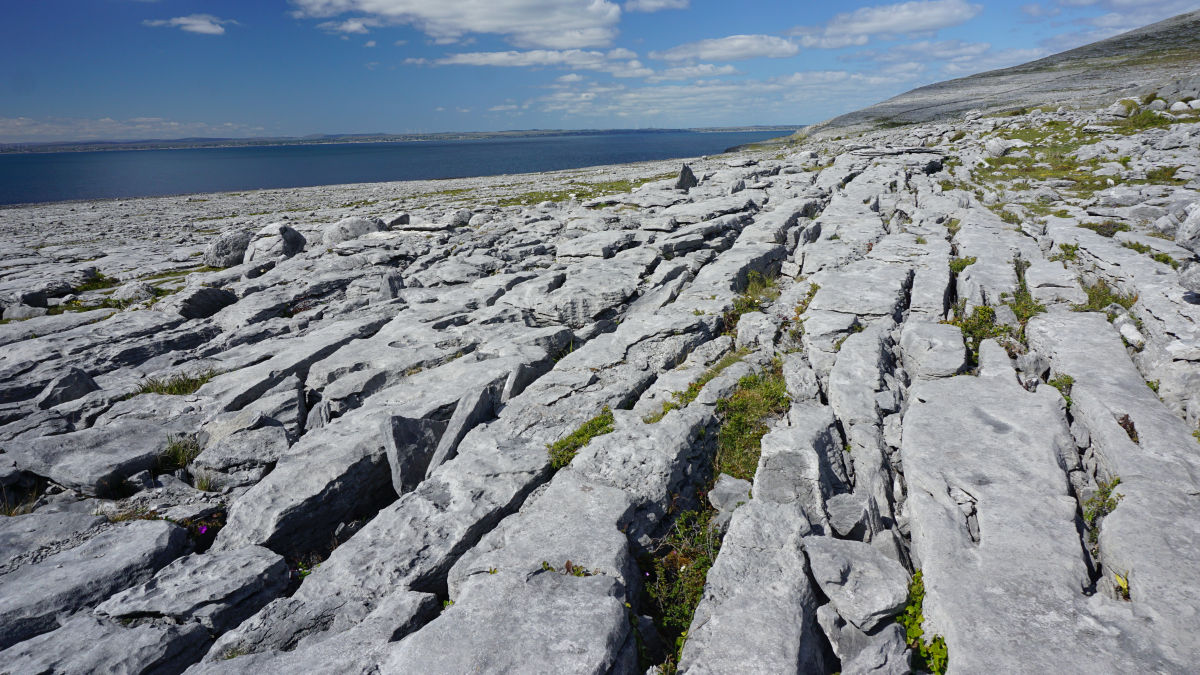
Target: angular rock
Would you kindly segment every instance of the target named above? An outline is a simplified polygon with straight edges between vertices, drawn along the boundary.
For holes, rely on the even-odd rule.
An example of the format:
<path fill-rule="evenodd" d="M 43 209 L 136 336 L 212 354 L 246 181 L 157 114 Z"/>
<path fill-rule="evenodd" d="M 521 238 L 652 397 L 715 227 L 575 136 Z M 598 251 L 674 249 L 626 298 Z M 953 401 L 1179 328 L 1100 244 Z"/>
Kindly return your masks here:
<path fill-rule="evenodd" d="M 186 543 L 186 529 L 164 521 L 136 521 L 107 531 L 79 546 L 59 553 L 0 577 L 0 649 L 56 628 L 58 615 L 87 608 L 116 592 L 146 580 L 181 553 Z"/>
<path fill-rule="evenodd" d="M 85 371 L 72 367 L 64 374 L 54 379 L 34 400 L 35 405 L 41 409 L 48 409 L 64 403 L 76 400 L 101 388 Z"/>
<path fill-rule="evenodd" d="M 804 546 L 814 578 L 841 616 L 865 632 L 869 632 L 901 611 L 908 602 L 909 573 L 897 562 L 885 556 L 867 543 L 823 537 L 805 537 Z"/>
<path fill-rule="evenodd" d="M 244 260 L 246 251 L 254 235 L 247 231 L 228 231 L 220 235 L 209 244 L 204 251 L 203 260 L 206 266 L 217 268 L 227 268 L 241 264 Z"/>
<path fill-rule="evenodd" d="M 119 593 L 97 606 L 96 614 L 115 618 L 164 617 L 179 623 L 198 622 L 209 631 L 219 634 L 240 623 L 284 591 L 288 583 L 289 573 L 287 564 L 281 556 L 261 547 L 248 547 L 242 549 L 191 555 L 177 560 L 160 570 L 152 580 Z"/>
<path fill-rule="evenodd" d="M 88 675 L 96 673 L 180 673 L 203 654 L 210 640 L 207 631 L 200 624 L 162 625 L 145 624 L 129 626 L 80 613 L 66 620 L 62 627 L 18 644 L 0 652 L 0 668 L 7 673 L 55 673 L 61 675 Z"/>

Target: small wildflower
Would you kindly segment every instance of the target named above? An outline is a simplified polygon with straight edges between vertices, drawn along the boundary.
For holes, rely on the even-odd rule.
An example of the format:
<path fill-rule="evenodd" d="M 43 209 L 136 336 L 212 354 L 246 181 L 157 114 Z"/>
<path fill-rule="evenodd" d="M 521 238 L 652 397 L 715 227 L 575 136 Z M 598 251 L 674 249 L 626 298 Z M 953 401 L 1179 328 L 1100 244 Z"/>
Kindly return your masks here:
<path fill-rule="evenodd" d="M 207 531 L 208 527 L 204 525 L 200 525 L 198 529 L 199 534 L 205 534 Z"/>

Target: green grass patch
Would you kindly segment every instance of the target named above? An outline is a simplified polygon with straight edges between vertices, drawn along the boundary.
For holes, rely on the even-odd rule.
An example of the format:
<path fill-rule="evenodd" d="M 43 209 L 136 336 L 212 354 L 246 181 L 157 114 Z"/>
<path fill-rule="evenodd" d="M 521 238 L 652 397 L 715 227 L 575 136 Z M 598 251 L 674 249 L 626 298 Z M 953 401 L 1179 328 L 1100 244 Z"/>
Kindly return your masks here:
<path fill-rule="evenodd" d="M 995 312 L 994 308 L 984 305 L 974 307 L 969 317 L 965 313 L 965 299 L 957 303 L 954 309 L 955 318 L 944 323 L 957 326 L 961 329 L 969 351 L 970 363 L 973 366 L 978 364 L 980 344 L 985 340 L 1002 337 L 1008 335 L 1008 330 L 1005 326 L 996 324 Z"/>
<path fill-rule="evenodd" d="M 1185 184 L 1187 181 L 1175 178 L 1175 174 L 1182 167 L 1161 167 L 1147 171 L 1146 180 L 1153 183 L 1178 184 Z"/>
<path fill-rule="evenodd" d="M 169 378 L 153 378 L 143 382 L 136 394 L 188 395 L 192 394 L 219 374 L 214 368 L 191 374 L 182 373 Z"/>
<path fill-rule="evenodd" d="M 1048 259 L 1054 261 L 1072 262 L 1077 260 L 1079 246 L 1075 244 L 1064 244 L 1058 244 L 1058 252 L 1051 255 Z"/>
<path fill-rule="evenodd" d="M 675 173 L 665 173 L 651 177 L 590 183 L 584 182 L 568 184 L 561 189 L 548 191 L 536 191 L 503 198 L 494 203 L 498 207 L 532 205 L 547 201 L 556 202 L 568 201 L 573 198 L 579 201 L 585 201 L 611 195 L 628 193 L 636 188 L 648 183 L 672 177 Z"/>
<path fill-rule="evenodd" d="M 1104 237 L 1109 238 L 1114 237 L 1117 232 L 1130 231 L 1130 226 L 1124 223 L 1112 220 L 1108 220 L 1101 223 L 1083 223 L 1077 226 L 1079 227 L 1091 230 Z"/>
<path fill-rule="evenodd" d="M 670 532 L 651 550 L 649 559 L 642 560 L 642 569 L 647 575 L 644 581 L 641 608 L 649 613 L 663 638 L 674 649 L 663 664 L 641 664 L 645 666 L 658 665 L 661 675 L 672 675 L 677 672 L 678 662 L 695 611 L 702 597 L 707 574 L 717 557 L 721 543 L 718 531 L 710 525 L 716 511 L 707 507 L 703 510 L 682 512 L 676 519 Z"/>
<path fill-rule="evenodd" d="M 118 286 L 121 282 L 117 279 L 98 273 L 95 277 L 76 286 L 74 290 L 78 293 L 101 290 Z"/>
<path fill-rule="evenodd" d="M 1109 125 L 1121 134 L 1132 134 L 1154 128 L 1161 128 L 1170 126 L 1176 121 L 1149 110 L 1142 110 Z"/>
<path fill-rule="evenodd" d="M 690 384 L 683 392 L 674 392 L 671 399 L 663 403 L 660 411 L 644 417 L 643 421 L 649 424 L 658 422 L 672 410 L 685 407 L 691 403 L 697 398 L 703 387 L 729 367 L 743 359 L 748 352 L 745 348 L 726 355 L 712 366 L 695 381 Z"/>
<path fill-rule="evenodd" d="M 1072 376 L 1064 374 L 1059 375 L 1047 381 L 1047 384 L 1059 390 L 1065 401 L 1067 408 L 1071 407 L 1072 401 L 1070 395 L 1073 387 L 1074 381 Z"/>
<path fill-rule="evenodd" d="M 185 468 L 200 454 L 201 449 L 197 440 L 190 436 L 168 436 L 168 444 L 158 458 L 157 465 L 158 472 L 163 474 L 172 473 L 177 470 Z"/>
<path fill-rule="evenodd" d="M 923 600 L 925 593 L 922 571 L 915 571 L 910 584 L 908 603 L 897 620 L 905 630 L 907 644 L 913 650 L 912 665 L 915 672 L 926 672 L 940 675 L 946 672 L 948 665 L 948 649 L 943 637 L 939 635 L 926 636 L 924 631 Z"/>
<path fill-rule="evenodd" d="M 1152 253 L 1151 258 L 1157 262 L 1167 265 L 1173 269 L 1177 270 L 1181 264 L 1169 255 L 1165 253 L 1157 252 L 1159 253 Z"/>
<path fill-rule="evenodd" d="M 576 455 L 579 450 L 588 444 L 591 440 L 597 436 L 611 433 L 614 429 L 614 417 L 610 408 L 606 405 L 600 414 L 590 419 L 565 438 L 547 445 L 551 463 L 551 468 L 556 471 L 568 465 Z"/>
<path fill-rule="evenodd" d="M 1046 311 L 1045 306 L 1032 298 L 1025 279 L 1025 271 L 1032 264 L 1017 258 L 1014 262 L 1015 271 L 1018 279 L 1018 287 L 1014 296 L 1005 302 L 1013 311 L 1021 325 L 1022 338 L 1024 333 L 1024 328 L 1030 318 Z"/>
<path fill-rule="evenodd" d="M 1107 312 L 1107 308 L 1112 304 L 1116 304 L 1128 310 L 1132 308 L 1138 299 L 1137 294 L 1123 294 L 1109 286 L 1105 280 L 1101 279 L 1090 285 L 1084 284 L 1084 290 L 1087 296 L 1087 302 L 1071 306 L 1071 310 L 1085 312 L 1091 311 L 1100 312 Z M 1109 321 L 1115 320 L 1115 314 L 1108 313 Z"/>
<path fill-rule="evenodd" d="M 761 438 L 769 431 L 768 420 L 786 413 L 790 405 L 782 372 L 782 363 L 777 358 L 763 372 L 749 375 L 740 380 L 736 389 L 731 396 L 718 402 L 717 411 L 722 421 L 718 439 L 718 448 L 715 460 L 715 474 L 723 473 L 746 480 L 753 480 L 761 452 L 760 446 Z"/>
<path fill-rule="evenodd" d="M 1123 495 L 1115 492 L 1115 488 L 1121 483 L 1120 477 L 1115 477 L 1107 482 L 1098 482 L 1096 493 L 1082 503 L 1082 513 L 1084 521 L 1088 529 L 1088 538 L 1091 543 L 1096 544 L 1098 537 L 1098 523 L 1100 519 L 1114 511 Z"/>
<path fill-rule="evenodd" d="M 378 200 L 363 199 L 361 200 L 353 201 L 342 204 L 339 208 L 361 208 L 373 205 L 378 204 Z"/>
<path fill-rule="evenodd" d="M 1151 246 L 1132 241 L 1121 242 L 1123 247 L 1130 249 L 1142 254 L 1149 254 L 1152 250 Z"/>
<path fill-rule="evenodd" d="M 954 258 L 949 262 L 950 270 L 955 274 L 960 274 L 969 266 L 977 262 L 977 257 L 963 257 L 961 258 Z"/>
<path fill-rule="evenodd" d="M 723 322 L 726 331 L 731 333 L 736 330 L 736 326 L 742 315 L 746 313 L 760 311 L 768 304 L 778 298 L 780 294 L 775 276 L 767 276 L 757 271 L 748 272 L 746 287 L 742 294 L 735 298 L 733 308 L 725 314 Z"/>
<path fill-rule="evenodd" d="M 948 231 L 951 238 L 957 235 L 957 233 L 962 229 L 961 220 L 957 218 L 953 218 L 948 221 L 946 225 Z"/>

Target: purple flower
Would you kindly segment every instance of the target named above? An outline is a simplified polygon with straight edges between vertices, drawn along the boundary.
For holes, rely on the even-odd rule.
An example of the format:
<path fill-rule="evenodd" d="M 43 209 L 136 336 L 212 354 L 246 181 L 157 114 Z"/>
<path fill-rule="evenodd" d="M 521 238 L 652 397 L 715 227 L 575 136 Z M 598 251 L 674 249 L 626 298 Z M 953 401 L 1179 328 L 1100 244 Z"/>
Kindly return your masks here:
<path fill-rule="evenodd" d="M 204 525 L 200 525 L 198 529 L 199 534 L 205 534 L 208 528 Z"/>

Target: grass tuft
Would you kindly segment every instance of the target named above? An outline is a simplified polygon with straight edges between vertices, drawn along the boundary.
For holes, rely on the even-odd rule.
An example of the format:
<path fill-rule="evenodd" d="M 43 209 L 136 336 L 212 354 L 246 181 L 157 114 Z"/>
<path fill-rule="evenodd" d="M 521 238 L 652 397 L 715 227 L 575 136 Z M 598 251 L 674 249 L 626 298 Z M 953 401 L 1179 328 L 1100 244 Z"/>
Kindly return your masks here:
<path fill-rule="evenodd" d="M 1084 284 L 1084 290 L 1088 298 L 1085 303 L 1072 305 L 1071 310 L 1085 312 L 1091 311 L 1107 313 L 1110 321 L 1116 318 L 1114 313 L 1107 312 L 1109 306 L 1116 304 L 1128 310 L 1132 308 L 1138 299 L 1137 294 L 1123 294 L 1110 287 L 1105 281 L 1101 279 L 1090 285 Z"/>
<path fill-rule="evenodd" d="M 924 631 L 923 600 L 925 592 L 922 571 L 915 571 L 910 584 L 908 603 L 899 617 L 898 621 L 905 630 L 907 643 L 913 652 L 913 670 L 919 672 L 926 672 L 940 675 L 946 672 L 948 664 L 948 649 L 943 637 L 938 635 L 927 638 Z"/>
<path fill-rule="evenodd" d="M 1124 223 L 1112 220 L 1108 220 L 1101 223 L 1083 223 L 1078 225 L 1078 227 L 1089 229 L 1104 237 L 1109 238 L 1114 237 L 1117 232 L 1126 231 L 1130 231 L 1130 226 Z"/>
<path fill-rule="evenodd" d="M 169 378 L 152 378 L 143 383 L 136 394 L 187 395 L 194 393 L 205 384 L 219 374 L 214 368 L 190 375 L 186 374 L 179 374 Z"/>
<path fill-rule="evenodd" d="M 760 311 L 767 305 L 779 297 L 780 293 L 777 285 L 775 276 L 767 276 L 757 271 L 749 271 L 747 278 L 747 284 L 743 293 L 734 299 L 734 307 L 723 317 L 723 324 L 727 333 L 735 332 L 739 319 L 746 313 Z"/>
<path fill-rule="evenodd" d="M 697 380 L 689 384 L 688 388 L 682 392 L 674 392 L 670 400 L 664 402 L 660 411 L 643 417 L 643 421 L 648 424 L 657 423 L 672 410 L 685 407 L 697 398 L 703 387 L 729 367 L 742 360 L 749 351 L 745 349 L 741 349 L 727 355 L 712 366 Z"/>
<path fill-rule="evenodd" d="M 1047 384 L 1059 390 L 1065 400 L 1068 410 L 1071 406 L 1072 402 L 1070 395 L 1073 386 L 1074 380 L 1072 376 L 1064 374 L 1059 375 L 1047 381 Z"/>
<path fill-rule="evenodd" d="M 951 260 L 949 264 L 951 271 L 955 274 L 960 274 L 969 266 L 977 262 L 977 257 L 964 257 L 962 258 L 955 258 Z"/>
<path fill-rule="evenodd" d="M 768 420 L 786 413 L 790 405 L 782 372 L 782 363 L 776 358 L 764 372 L 748 375 L 739 381 L 737 388 L 729 398 L 718 401 L 717 410 L 722 419 L 715 462 L 715 474 L 723 473 L 746 480 L 753 480 L 761 452 L 760 446 L 761 438 L 769 431 Z"/>
<path fill-rule="evenodd" d="M 550 456 L 552 469 L 556 471 L 568 465 L 580 449 L 587 445 L 594 437 L 610 433 L 614 430 L 614 417 L 610 408 L 606 405 L 600 414 L 586 422 L 568 436 L 553 443 L 546 445 Z"/>
<path fill-rule="evenodd" d="M 167 446 L 158 458 L 157 467 L 159 473 L 172 473 L 179 469 L 183 469 L 195 459 L 201 451 L 198 441 L 192 436 L 168 436 Z"/>

